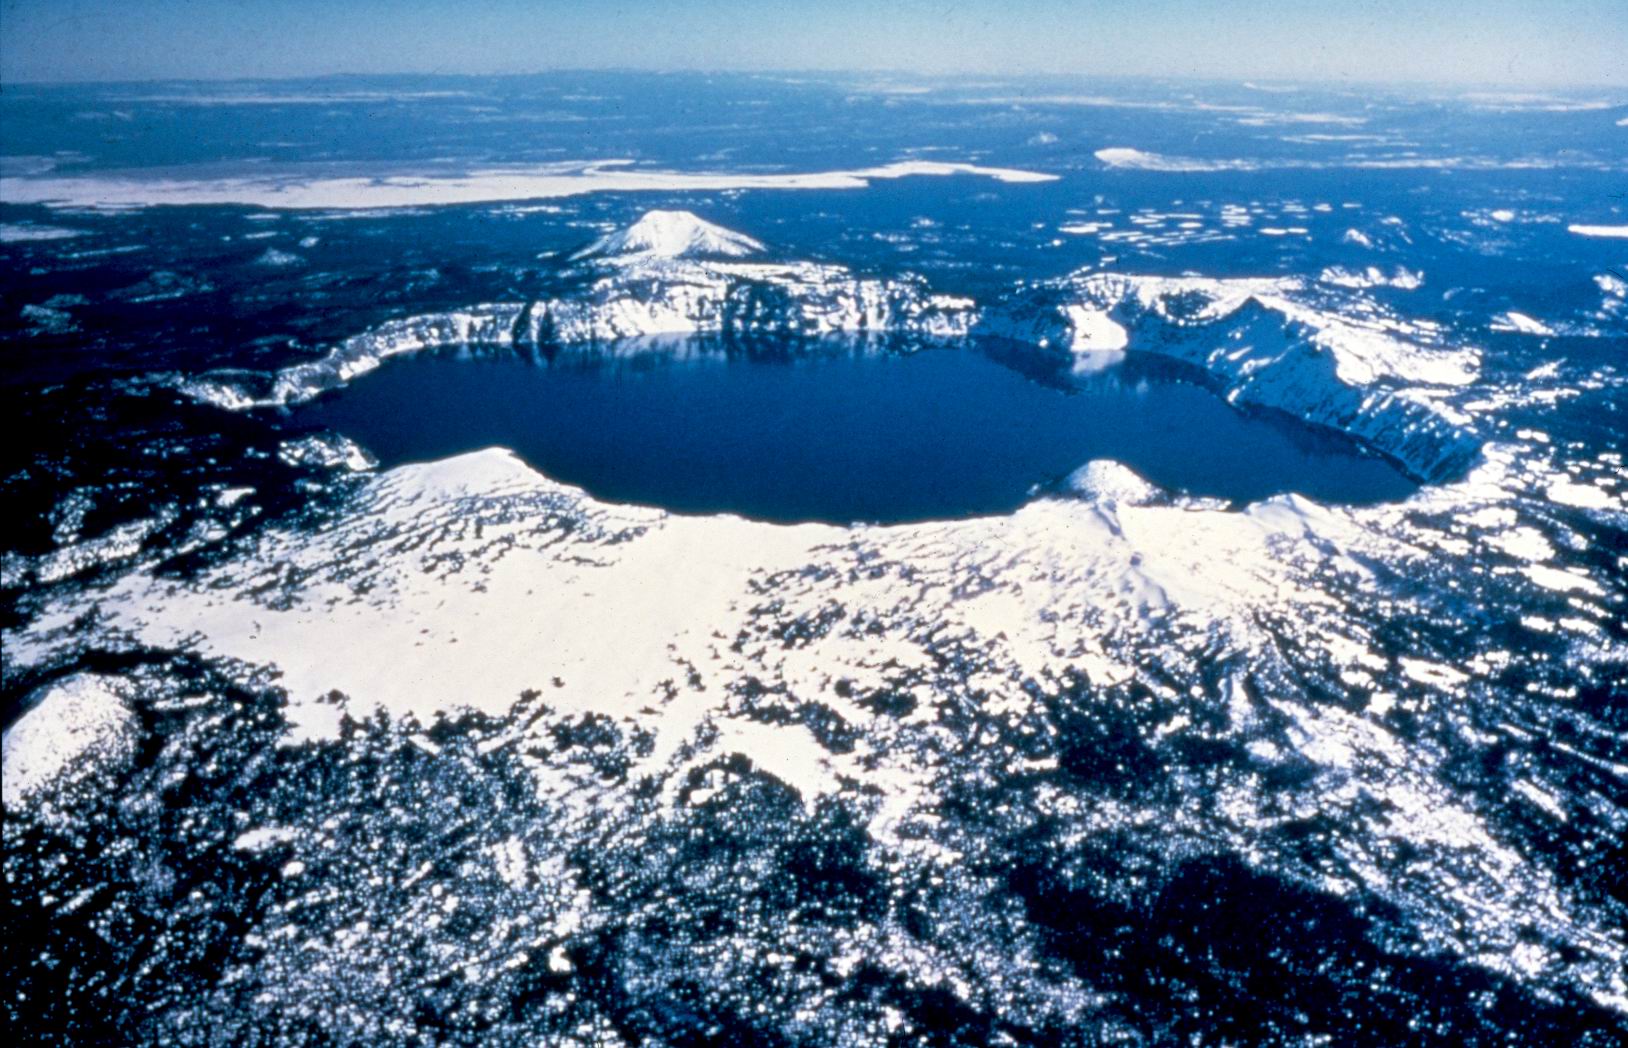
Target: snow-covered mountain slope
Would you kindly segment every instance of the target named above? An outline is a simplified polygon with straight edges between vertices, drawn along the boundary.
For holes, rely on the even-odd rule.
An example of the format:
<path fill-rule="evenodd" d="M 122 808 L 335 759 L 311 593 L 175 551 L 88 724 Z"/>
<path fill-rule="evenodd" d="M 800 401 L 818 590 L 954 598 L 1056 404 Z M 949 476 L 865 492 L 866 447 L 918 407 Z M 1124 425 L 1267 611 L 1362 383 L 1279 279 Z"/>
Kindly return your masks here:
<path fill-rule="evenodd" d="M 632 255 L 668 259 L 714 256 L 740 257 L 762 252 L 765 246 L 755 239 L 703 220 L 690 211 L 651 210 L 629 227 L 603 236 L 574 255 L 575 259 L 606 257 L 617 259 Z"/>
<path fill-rule="evenodd" d="M 952 959 L 882 910 L 830 940 L 816 926 L 795 932 L 820 967 L 853 953 L 910 986 L 940 985 L 965 1007 L 982 1008 L 996 975 L 1027 995 L 1038 986 L 1021 972 L 1044 917 L 1000 914 L 1006 889 L 955 872 L 1011 853 L 1010 834 L 1059 827 L 1065 840 L 1109 837 L 1144 857 L 1187 848 L 1237 850 L 1330 897 L 1366 897 L 1409 916 L 1396 933 L 1416 950 L 1546 985 L 1586 987 L 1599 1004 L 1624 1000 L 1621 935 L 1488 829 L 1479 800 L 1451 788 L 1447 753 L 1416 732 L 1474 733 L 1463 711 L 1496 711 L 1510 653 L 1496 648 L 1450 664 L 1421 639 L 1399 658 L 1379 641 L 1400 621 L 1440 614 L 1436 590 L 1398 591 L 1370 566 L 1425 578 L 1466 549 L 1527 568 L 1474 583 L 1488 591 L 1558 589 L 1582 615 L 1602 616 L 1611 597 L 1598 580 L 1543 567 L 1545 543 L 1511 525 L 1522 468 L 1498 447 L 1470 478 L 1394 506 L 1338 511 L 1286 496 L 1240 512 L 1147 500 L 1117 477 L 1112 499 L 1041 499 L 1011 516 L 890 528 L 788 527 L 600 504 L 497 449 L 363 477 L 334 520 L 269 529 L 234 558 L 187 579 L 136 569 L 94 594 L 47 604 L 25 633 L 7 638 L 12 670 L 66 661 L 92 619 L 100 651 L 184 650 L 249 686 L 273 678 L 288 698 L 278 718 L 307 752 L 374 745 L 365 739 L 399 729 L 435 759 L 460 736 L 434 726 L 478 716 L 482 753 L 530 754 L 513 775 L 518 794 L 545 799 L 550 839 L 461 831 L 516 875 L 554 863 L 556 886 L 605 873 L 567 847 L 612 827 L 611 840 L 645 840 L 763 783 L 785 792 L 778 833 L 846 811 L 863 864 L 888 884 L 894 868 L 953 879 L 954 907 L 992 929 L 987 947 Z M 577 901 L 502 951 L 447 939 L 438 953 L 499 979 L 513 950 L 574 957 L 626 909 Z M 337 968 L 364 943 L 365 967 L 406 964 L 401 928 L 384 920 L 345 933 L 353 948 L 333 954 L 326 919 L 316 910 L 277 916 L 256 938 L 317 943 L 300 955 Z M 242 849 L 274 848 L 291 891 L 330 861 L 331 831 L 289 828 L 299 815 L 248 817 L 230 830 Z M 1078 718 L 1083 695 L 1095 707 L 1132 710 L 1101 756 L 1064 747 L 1057 719 Z M 589 773 L 566 741 L 587 730 L 604 737 L 615 774 Z M 277 947 L 238 966 L 246 980 L 287 978 Z M 999 781 L 996 822 L 982 825 L 967 790 Z M 1511 796 L 1552 797 L 1539 766 L 1525 766 Z M 1168 794 L 1148 786 L 1168 771 L 1187 783 Z M 1042 994 L 1022 1008 L 1062 1022 Z M 1304 847 L 1307 820 L 1320 825 L 1318 848 Z"/>
<path fill-rule="evenodd" d="M 1091 369 L 1100 359 L 1130 352 L 1151 353 L 1198 366 L 1235 404 L 1281 411 L 1301 420 L 1345 432 L 1392 457 L 1422 479 L 1436 480 L 1463 470 L 1473 459 L 1479 444 L 1466 414 L 1454 407 L 1454 397 L 1477 377 L 1480 356 L 1475 349 L 1445 344 L 1434 324 L 1399 317 L 1362 294 L 1317 287 L 1295 278 L 1222 279 L 1083 273 L 1022 291 L 981 314 L 976 334 L 1018 342 L 1079 369 Z"/>

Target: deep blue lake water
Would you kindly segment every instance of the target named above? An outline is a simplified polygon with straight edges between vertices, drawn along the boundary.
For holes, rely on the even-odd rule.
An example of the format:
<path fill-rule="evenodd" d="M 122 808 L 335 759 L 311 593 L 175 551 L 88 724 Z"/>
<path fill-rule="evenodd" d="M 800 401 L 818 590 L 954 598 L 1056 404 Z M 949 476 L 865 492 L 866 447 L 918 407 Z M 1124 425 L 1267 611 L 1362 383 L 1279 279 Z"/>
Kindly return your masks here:
<path fill-rule="evenodd" d="M 630 1043 L 849 1043 L 1626 1044 L 1622 866 L 1624 705 L 1623 436 L 1628 430 L 1628 238 L 1628 137 L 1628 94 L 1620 87 L 1551 92 L 1098 78 L 557 72 L 517 77 L 366 77 L 200 84 L 6 85 L 0 96 L 0 483 L 0 727 L 69 677 L 101 676 L 130 713 L 134 750 L 95 742 L 109 717 L 44 739 L 47 754 L 90 745 L 66 789 L 5 808 L 6 951 L 0 1007 L 25 1041 L 310 1043 L 533 1045 L 593 1037 Z M 375 529 L 369 481 L 320 456 L 287 456 L 289 431 L 333 426 L 396 465 L 499 444 L 604 498 L 786 520 L 906 520 L 1011 510 L 1092 458 L 1110 457 L 1175 490 L 1246 500 L 1293 489 L 1326 501 L 1388 499 L 1411 489 L 1385 462 L 1286 418 L 1250 416 L 1142 355 L 1065 391 L 965 349 L 877 358 L 814 350 L 791 362 L 620 358 L 593 369 L 577 353 L 534 366 L 504 348 L 402 358 L 295 412 L 225 410 L 181 391 L 214 376 L 251 394 L 392 322 L 572 298 L 572 254 L 653 209 L 684 210 L 764 242 L 763 263 L 819 262 L 999 308 L 1070 274 L 1292 280 L 1299 319 L 1136 324 L 1131 347 L 1320 348 L 1314 327 L 1396 336 L 1414 364 L 1474 351 L 1463 388 L 1379 375 L 1378 394 L 1438 405 L 1488 454 L 1474 484 L 1443 477 L 1429 502 L 1275 540 L 1263 559 L 1188 544 L 1194 585 L 1156 608 L 1084 559 L 1038 589 L 1061 603 L 1049 658 L 995 635 L 988 587 L 1029 600 L 1051 554 L 1038 538 L 957 572 L 965 547 L 943 536 L 858 536 L 793 579 L 763 573 L 726 619 L 697 610 L 673 658 L 716 628 L 714 655 L 624 718 L 614 687 L 589 711 L 547 685 L 500 718 L 456 709 L 503 705 L 477 674 L 437 720 L 357 718 L 339 740 L 289 746 L 276 623 L 332 607 L 335 670 L 374 657 L 380 683 L 343 699 L 352 711 L 428 696 L 412 665 L 390 666 L 397 626 L 488 645 L 487 624 L 416 603 L 436 585 L 480 585 L 472 574 L 382 591 L 363 580 L 438 569 L 420 547 Z M 405 184 L 483 173 L 492 198 L 400 208 L 219 197 L 219 185 Z M 506 174 L 610 162 L 610 170 L 707 176 L 706 183 L 512 200 Z M 839 189 L 727 189 L 733 178 L 850 173 L 914 159 L 980 163 L 1056 177 L 1015 183 L 980 175 L 858 179 Z M 655 665 L 670 631 L 662 608 L 605 627 L 601 654 Z M 281 559 L 354 520 L 362 564 Z M 1286 587 L 1244 609 L 1241 576 Z M 230 637 L 247 617 L 271 629 L 244 650 Z"/>
<path fill-rule="evenodd" d="M 391 361 L 377 372 L 298 411 L 295 421 L 331 427 L 360 441 L 388 466 L 497 445 L 511 448 L 550 477 L 585 488 L 599 498 L 697 513 L 730 512 L 773 521 L 898 522 L 1008 512 L 1090 459 L 1112 458 L 1173 491 L 1245 501 L 1291 491 L 1334 502 L 1367 502 L 1403 497 L 1414 485 L 1389 463 L 1340 438 L 1279 419 L 1245 415 L 1210 392 L 1152 365 L 1131 361 L 1063 389 L 1035 382 L 971 349 L 935 349 L 907 355 L 834 352 L 787 360 L 703 358 L 644 366 L 575 360 L 547 364 L 505 355 L 475 359 L 444 354 Z"/>

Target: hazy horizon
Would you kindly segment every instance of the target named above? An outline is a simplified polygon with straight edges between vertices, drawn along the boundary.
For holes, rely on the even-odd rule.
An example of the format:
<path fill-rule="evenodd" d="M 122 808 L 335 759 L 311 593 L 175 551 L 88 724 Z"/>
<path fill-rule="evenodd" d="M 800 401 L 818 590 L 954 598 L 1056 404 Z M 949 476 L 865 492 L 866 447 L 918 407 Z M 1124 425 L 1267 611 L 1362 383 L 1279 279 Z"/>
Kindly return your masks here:
<path fill-rule="evenodd" d="M 720 67 L 700 66 L 671 68 L 624 65 L 542 67 L 526 70 L 465 72 L 412 70 L 344 71 L 253 75 L 199 75 L 127 77 L 91 77 L 76 79 L 0 77 L 0 85 L 19 87 L 56 87 L 178 84 L 293 83 L 329 81 L 385 81 L 393 79 L 514 79 L 568 75 L 737 76 L 771 78 L 873 78 L 881 87 L 894 77 L 903 82 L 931 83 L 967 76 L 969 84 L 1051 80 L 1112 81 L 1247 85 L 1253 82 L 1282 90 L 1352 87 L 1381 87 L 1478 91 L 1538 92 L 1551 91 L 1628 91 L 1628 84 L 1602 81 L 1509 81 L 1363 77 L 1331 78 L 1203 74 L 1109 73 L 1015 70 L 1004 74 L 937 72 L 878 67 L 874 68 Z"/>
<path fill-rule="evenodd" d="M 674 10 L 646 0 L 604 5 L 487 0 L 450 12 L 422 0 L 361 0 L 338 7 L 305 0 L 130 0 L 10 1 L 0 4 L 0 83 L 32 84 L 172 80 L 301 79 L 341 76 L 444 75 L 521 75 L 560 72 L 662 72 L 921 76 L 1064 76 L 1401 84 L 1514 88 L 1628 88 L 1628 9 L 1618 2 L 1571 0 L 1542 6 L 1498 0 L 1477 4 L 1450 0 L 1421 13 L 1395 0 L 1371 0 L 1333 9 L 1303 0 L 1065 3 L 1045 0 L 1011 12 L 988 0 L 938 4 L 909 0 L 878 11 L 851 0 L 812 4 L 707 0 Z"/>

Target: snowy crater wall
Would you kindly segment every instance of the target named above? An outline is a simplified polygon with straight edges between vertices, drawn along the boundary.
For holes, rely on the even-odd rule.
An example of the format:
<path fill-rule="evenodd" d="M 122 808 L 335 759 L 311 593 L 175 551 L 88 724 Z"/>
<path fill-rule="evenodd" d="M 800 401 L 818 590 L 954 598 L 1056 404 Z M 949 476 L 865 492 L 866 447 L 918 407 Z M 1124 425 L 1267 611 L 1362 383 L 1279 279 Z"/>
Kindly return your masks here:
<path fill-rule="evenodd" d="M 298 403 L 346 383 L 393 356 L 470 343 L 539 347 L 594 346 L 649 336 L 689 336 L 725 340 L 781 339 L 790 341 L 831 336 L 893 336 L 932 341 L 966 337 L 977 313 L 971 300 L 932 293 L 921 278 L 911 275 L 885 279 L 858 277 L 843 267 L 802 262 L 778 263 L 722 260 L 763 250 L 759 242 L 681 212 L 652 211 L 626 230 L 601 238 L 575 256 L 580 263 L 562 274 L 559 293 L 528 302 L 485 304 L 458 311 L 417 316 L 392 321 L 341 342 L 320 359 L 286 368 L 272 376 L 215 372 L 180 384 L 188 394 L 231 410 Z"/>
<path fill-rule="evenodd" d="M 1304 421 L 1344 432 L 1390 457 L 1423 481 L 1437 482 L 1461 473 L 1475 460 L 1480 444 L 1466 416 L 1452 406 L 1455 393 L 1474 382 L 1481 364 L 1477 350 L 1447 346 L 1435 324 L 1399 318 L 1361 293 L 1313 287 L 1298 279 L 1219 279 L 1093 273 L 1027 288 L 984 313 L 975 330 L 978 336 L 1031 346 L 1042 358 L 1077 371 L 1089 371 L 1128 352 L 1150 353 L 1196 366 L 1209 376 L 1232 404 L 1284 412 Z"/>
<path fill-rule="evenodd" d="M 935 294 L 921 277 L 865 278 L 833 264 L 744 260 L 765 250 L 760 242 L 682 211 L 657 211 L 577 251 L 552 294 L 527 302 L 496 303 L 390 321 L 339 343 L 322 357 L 271 373 L 215 372 L 179 382 L 187 394 L 231 410 L 301 403 L 370 371 L 392 356 L 470 344 L 605 351 L 634 339 L 664 336 L 739 344 L 770 340 L 788 344 L 835 336 L 900 339 L 919 344 L 976 337 L 1020 344 L 1022 351 L 1081 372 L 1110 364 L 1128 352 L 1152 353 L 1197 366 L 1237 406 L 1271 409 L 1352 436 L 1392 458 L 1419 479 L 1433 483 L 1459 474 L 1474 461 L 1480 445 L 1465 416 L 1453 407 L 1453 394 L 1476 379 L 1479 353 L 1448 346 L 1435 326 L 1394 316 L 1361 289 L 1325 286 L 1292 279 L 1219 279 L 1083 274 L 1023 289 L 985 311 L 968 299 Z"/>

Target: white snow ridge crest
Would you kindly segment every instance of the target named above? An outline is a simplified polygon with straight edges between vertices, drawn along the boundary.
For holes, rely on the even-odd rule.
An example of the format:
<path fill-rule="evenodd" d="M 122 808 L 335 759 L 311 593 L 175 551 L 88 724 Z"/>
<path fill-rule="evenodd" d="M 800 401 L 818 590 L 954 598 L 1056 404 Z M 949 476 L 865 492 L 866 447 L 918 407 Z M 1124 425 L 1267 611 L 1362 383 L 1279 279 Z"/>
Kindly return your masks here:
<path fill-rule="evenodd" d="M 703 256 L 741 257 L 764 251 L 764 245 L 755 239 L 703 220 L 690 211 L 650 210 L 631 226 L 603 236 L 575 254 L 573 258 L 634 256 L 675 259 Z"/>

